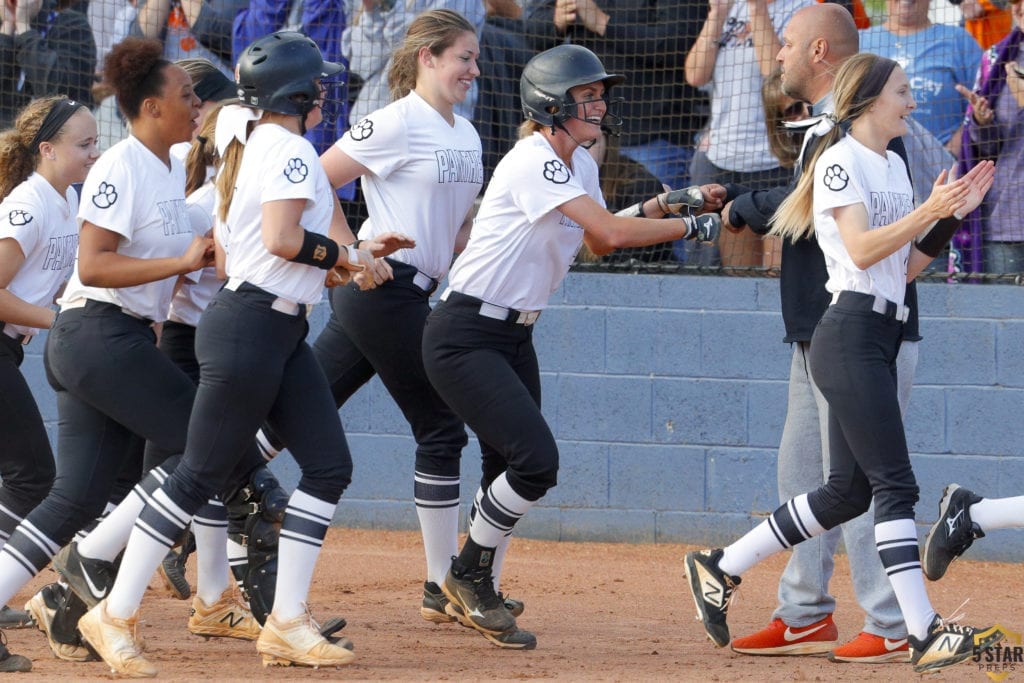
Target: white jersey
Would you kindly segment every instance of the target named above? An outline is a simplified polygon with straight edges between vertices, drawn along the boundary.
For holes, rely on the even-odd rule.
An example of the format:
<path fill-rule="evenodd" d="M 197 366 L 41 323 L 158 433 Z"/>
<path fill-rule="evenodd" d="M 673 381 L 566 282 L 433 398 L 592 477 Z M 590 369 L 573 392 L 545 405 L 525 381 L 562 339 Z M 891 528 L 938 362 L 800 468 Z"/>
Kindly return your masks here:
<path fill-rule="evenodd" d="M 365 239 L 390 231 L 405 233 L 416 240 L 416 248 L 397 251 L 390 257 L 411 265 L 434 279 L 442 279 L 450 267 L 456 236 L 483 184 L 482 148 L 478 133 L 469 121 L 456 114 L 454 127 L 414 91 L 405 97 L 375 112 L 351 128 L 336 144 L 340 150 L 372 172 L 361 179 L 369 215 L 358 234 Z"/>
<path fill-rule="evenodd" d="M 313 304 L 321 299 L 326 273 L 320 268 L 290 261 L 269 253 L 262 241 L 262 204 L 287 199 L 307 199 L 299 224 L 306 230 L 321 235 L 328 235 L 335 200 L 332 189 L 315 150 L 307 140 L 274 123 L 264 123 L 256 126 L 246 144 L 227 221 L 217 223 L 217 236 L 226 253 L 226 271 L 229 278 L 238 278 L 278 296 L 298 303 Z"/>
<path fill-rule="evenodd" d="M 196 327 L 202 314 L 214 296 L 224 283 L 218 278 L 215 265 L 201 269 L 197 274 L 198 280 L 183 283 L 172 299 L 168 316 L 168 320 Z M 208 182 L 186 198 L 191 223 L 194 233 L 199 236 L 204 236 L 213 229 L 216 189 L 212 182 Z"/>
<path fill-rule="evenodd" d="M 6 288 L 12 294 L 32 305 L 47 307 L 53 303 L 53 297 L 70 275 L 77 255 L 78 227 L 76 216 L 78 208 L 78 195 L 70 185 L 63 196 L 41 174 L 35 173 L 15 188 L 0 204 L 0 239 L 15 239 L 26 258 Z M 5 328 L 24 335 L 34 335 L 39 331 L 32 327 L 8 324 Z"/>
<path fill-rule="evenodd" d="M 586 149 L 577 146 L 572 158 L 572 169 L 567 168 L 542 134 L 535 133 L 529 137 L 519 141 L 497 166 L 477 215 L 467 248 L 457 259 L 449 276 L 449 289 L 478 298 L 488 303 L 519 310 L 533 311 L 545 308 L 551 295 L 563 281 L 583 241 L 583 228 L 557 210 L 558 206 L 583 195 L 588 195 L 604 207 L 605 203 L 599 186 L 598 167 Z"/>
<path fill-rule="evenodd" d="M 724 25 L 714 66 L 711 84 L 711 119 L 708 126 L 709 146 L 707 150 L 707 159 L 720 168 L 733 171 L 760 171 L 778 167 L 779 163 L 770 150 L 760 94 L 763 80 L 754 50 L 748 2 L 733 2 Z M 813 4 L 813 0 L 773 0 L 766 7 L 779 40 L 793 14 L 803 7 Z"/>
<path fill-rule="evenodd" d="M 826 287 L 832 293 L 849 290 L 882 297 L 897 304 L 903 304 L 906 287 L 907 264 L 910 250 L 909 244 L 864 270 L 855 266 L 840 235 L 832 209 L 855 204 L 863 204 L 868 214 L 869 230 L 892 224 L 910 213 L 914 207 L 913 193 L 905 163 L 896 152 L 887 151 L 885 158 L 864 146 L 850 135 L 846 135 L 836 144 L 822 153 L 814 168 L 813 205 L 815 232 L 824 255 L 829 277 Z"/>
<path fill-rule="evenodd" d="M 172 155 L 170 168 L 132 135 L 112 147 L 97 160 L 83 186 L 78 218 L 120 235 L 117 253 L 140 259 L 152 259 L 178 257 L 185 253 L 193 237 L 184 195 L 185 172 L 180 162 Z M 166 320 L 177 276 L 139 285 L 114 289 L 85 286 L 80 281 L 77 263 L 61 303 L 74 306 L 87 299 L 115 304 L 136 315 L 158 322 Z"/>

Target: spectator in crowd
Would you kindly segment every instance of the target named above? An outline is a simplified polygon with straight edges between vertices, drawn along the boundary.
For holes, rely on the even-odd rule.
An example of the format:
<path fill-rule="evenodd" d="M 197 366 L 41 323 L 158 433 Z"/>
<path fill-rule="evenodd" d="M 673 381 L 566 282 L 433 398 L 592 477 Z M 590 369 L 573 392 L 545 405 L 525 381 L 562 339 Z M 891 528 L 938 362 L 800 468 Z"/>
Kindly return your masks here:
<path fill-rule="evenodd" d="M 950 0 L 951 4 L 959 6 L 964 19 L 964 29 L 971 34 L 983 49 L 987 49 L 1004 38 L 1010 31 L 1013 25 L 1009 5 L 1009 0 Z"/>
<path fill-rule="evenodd" d="M 577 0 L 529 0 L 525 5 L 526 32 L 534 50 L 541 51 L 562 42 L 581 44 L 598 54 L 611 72 L 628 74 L 628 78 L 615 92 L 625 100 L 620 106 L 623 119 L 629 122 L 623 131 L 622 152 L 648 169 L 661 183 L 676 189 L 691 185 L 688 171 L 695 133 L 701 128 L 706 117 L 706 97 L 684 81 L 684 63 L 686 51 L 699 34 L 704 12 L 699 2 L 692 0 L 655 0 L 641 4 L 626 0 Z"/>
<path fill-rule="evenodd" d="M 984 158 L 996 160 L 996 173 L 993 187 L 980 208 L 968 216 L 958 238 L 961 256 L 968 258 L 961 266 L 969 272 L 983 271 L 993 273 L 1014 273 L 1024 271 L 1024 227 L 1021 222 L 1024 200 L 1021 196 L 1020 185 L 1024 173 L 1024 79 L 1021 72 L 1024 56 L 1020 47 L 1024 39 L 1024 2 L 1017 0 L 1012 6 L 1014 28 L 1007 37 L 984 54 L 976 87 L 973 91 L 958 84 L 957 89 L 968 104 L 968 113 L 962 136 L 960 163 L 962 172 Z M 982 248 L 983 264 L 976 258 L 978 246 Z"/>
<path fill-rule="evenodd" d="M 777 69 L 763 83 L 761 94 L 770 149 L 782 167 L 788 169 L 794 168 L 800 151 L 801 143 L 801 132 L 797 129 L 787 129 L 784 124 L 803 120 L 809 116 L 809 109 L 805 103 L 790 96 L 783 90 L 781 70 Z"/>
<path fill-rule="evenodd" d="M 97 70 L 101 67 L 106 56 L 112 47 L 128 35 L 131 25 L 137 14 L 137 4 L 128 0 L 89 0 L 85 11 L 88 22 L 91 28 L 96 46 L 96 58 Z"/>
<path fill-rule="evenodd" d="M 427 10 L 444 8 L 453 10 L 465 16 L 475 28 L 479 38 L 485 21 L 486 11 L 484 0 L 344 0 L 346 15 L 349 21 L 341 36 L 343 56 L 348 62 L 351 73 L 358 75 L 362 82 L 348 121 L 353 125 L 372 112 L 385 106 L 391 101 L 387 76 L 392 53 L 402 42 L 409 26 L 418 15 Z M 473 84 L 465 101 L 455 108 L 455 112 L 472 121 L 477 97 L 477 86 Z"/>
<path fill-rule="evenodd" d="M 955 135 L 964 117 L 967 104 L 957 94 L 955 85 L 973 82 L 981 57 L 981 49 L 973 38 L 961 27 L 933 23 L 928 17 L 930 0 L 886 0 L 887 17 L 884 23 L 861 32 L 861 50 L 892 59 L 902 65 L 909 78 L 918 105 L 914 115 L 943 145 L 948 145 L 955 155 L 959 146 L 959 136 Z"/>
<path fill-rule="evenodd" d="M 81 11 L 77 0 L 5 0 L 0 7 L 0 114 L 0 126 L 11 125 L 17 111 L 32 99 L 60 93 L 89 107 L 92 103 L 91 88 L 96 68 L 95 45 L 87 19 Z"/>
<path fill-rule="evenodd" d="M 686 57 L 686 81 L 696 87 L 709 87 L 711 92 L 711 118 L 690 167 L 694 183 L 737 183 L 754 190 L 770 188 L 784 183 L 789 174 L 773 155 L 769 146 L 763 110 L 758 101 L 762 82 L 775 69 L 775 57 L 782 45 L 782 35 L 792 15 L 814 0 L 710 0 L 707 17 L 699 36 Z M 718 247 L 694 249 L 692 245 L 685 245 L 689 254 L 686 260 L 704 265 L 718 265 Z M 724 252 L 723 265 L 733 265 L 732 254 Z"/>
<path fill-rule="evenodd" d="M 189 58 L 204 58 L 212 61 L 230 74 L 233 67 L 231 47 L 232 22 L 236 14 L 250 3 L 244 0 L 139 0 L 137 15 L 130 28 L 130 35 L 161 40 L 164 45 L 164 58 L 170 61 Z"/>

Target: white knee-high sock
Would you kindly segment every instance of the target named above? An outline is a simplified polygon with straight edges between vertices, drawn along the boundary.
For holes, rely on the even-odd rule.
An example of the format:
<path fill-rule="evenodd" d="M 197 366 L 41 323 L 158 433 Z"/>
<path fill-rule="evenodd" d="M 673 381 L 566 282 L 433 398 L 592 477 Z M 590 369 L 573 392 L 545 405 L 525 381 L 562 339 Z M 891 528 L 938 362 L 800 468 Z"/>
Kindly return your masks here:
<path fill-rule="evenodd" d="M 921 567 L 918 540 L 914 519 L 901 519 L 876 523 L 875 530 L 876 544 L 882 564 L 887 574 L 901 609 L 909 634 L 919 639 L 924 639 L 935 615 L 926 591 Z"/>
<path fill-rule="evenodd" d="M 226 553 L 230 568 L 235 568 L 241 566 L 248 564 L 247 548 L 238 542 L 228 537 L 226 544 Z M 240 590 L 242 589 L 242 581 L 237 577 L 232 569 L 231 576 L 235 583 L 236 587 Z"/>
<path fill-rule="evenodd" d="M 90 531 L 103 521 L 112 512 L 116 509 L 116 504 L 109 502 L 105 506 L 103 512 L 90 524 L 76 532 L 73 541 L 80 544 L 88 535 Z"/>
<path fill-rule="evenodd" d="M 256 444 L 260 453 L 267 462 L 269 462 L 280 453 L 280 449 L 276 448 L 262 429 L 257 432 L 256 439 Z"/>
<path fill-rule="evenodd" d="M 458 535 L 460 480 L 458 476 L 450 477 L 426 474 L 416 471 L 414 477 L 414 494 L 416 510 L 421 529 L 427 566 L 427 580 L 441 585 L 451 565 L 451 557 L 458 554 Z"/>
<path fill-rule="evenodd" d="M 135 523 L 145 504 L 137 485 L 117 507 L 103 517 L 93 530 L 78 542 L 78 551 L 83 557 L 112 562 L 126 545 Z"/>
<path fill-rule="evenodd" d="M 984 532 L 995 529 L 1020 527 L 1024 526 L 1024 496 L 994 499 L 986 498 L 970 506 L 969 511 L 971 521 L 979 526 Z"/>
<path fill-rule="evenodd" d="M 740 576 L 748 569 L 771 555 L 826 531 L 810 509 L 807 494 L 801 494 L 781 506 L 766 519 L 742 537 L 724 549 L 724 553 L 719 563 L 719 569 L 733 576 Z"/>
<path fill-rule="evenodd" d="M 305 612 L 310 584 L 320 550 L 337 503 L 318 499 L 298 489 L 290 496 L 280 535 L 278 572 L 272 616 L 281 623 L 291 620 Z"/>
<path fill-rule="evenodd" d="M 137 612 L 149 581 L 171 546 L 192 519 L 161 489 L 152 495 L 153 502 L 147 505 L 131 533 L 114 585 L 107 598 L 107 613 L 114 618 L 129 618 Z M 145 521 L 148 512 L 157 512 L 166 521 L 166 533 L 161 532 Z"/>
<path fill-rule="evenodd" d="M 517 494 L 510 485 L 504 472 L 495 479 L 484 493 L 477 508 L 475 516 L 470 525 L 469 535 L 477 545 L 486 548 L 497 548 L 526 512 L 533 506 L 536 501 L 530 501 Z"/>
<path fill-rule="evenodd" d="M 223 504 L 216 500 L 211 500 L 198 511 L 193 519 L 192 528 L 196 543 L 197 571 L 197 596 L 207 605 L 212 605 L 218 601 L 225 589 L 229 586 L 228 573 L 227 538 L 227 517 Z"/>

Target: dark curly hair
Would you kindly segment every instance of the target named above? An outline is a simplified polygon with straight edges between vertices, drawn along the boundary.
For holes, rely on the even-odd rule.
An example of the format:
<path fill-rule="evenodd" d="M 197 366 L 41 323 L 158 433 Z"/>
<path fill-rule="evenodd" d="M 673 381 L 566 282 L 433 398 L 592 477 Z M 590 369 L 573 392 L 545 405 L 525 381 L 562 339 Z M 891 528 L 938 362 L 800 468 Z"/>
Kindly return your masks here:
<path fill-rule="evenodd" d="M 142 102 L 149 97 L 158 96 L 166 83 L 165 69 L 172 63 L 163 58 L 163 47 L 159 40 L 129 37 L 114 46 L 104 61 L 103 79 L 114 91 L 120 112 L 130 121 L 136 119 L 139 115 Z"/>

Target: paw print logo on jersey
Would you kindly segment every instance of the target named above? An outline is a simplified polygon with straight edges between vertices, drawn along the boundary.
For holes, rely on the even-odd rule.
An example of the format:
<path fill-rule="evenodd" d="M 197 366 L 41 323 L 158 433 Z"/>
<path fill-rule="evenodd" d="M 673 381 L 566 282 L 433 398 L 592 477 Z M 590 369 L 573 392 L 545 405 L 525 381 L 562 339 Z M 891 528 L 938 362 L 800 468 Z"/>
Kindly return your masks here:
<path fill-rule="evenodd" d="M 288 162 L 284 170 L 285 177 L 292 183 L 296 184 L 302 182 L 308 176 L 309 170 L 305 163 L 299 158 L 291 158 Z"/>
<path fill-rule="evenodd" d="M 115 186 L 106 182 L 101 182 L 96 192 L 91 199 L 92 202 L 97 208 L 104 209 L 110 208 L 117 201 L 118 195 Z"/>
<path fill-rule="evenodd" d="M 849 177 L 846 171 L 838 164 L 833 164 L 826 169 L 823 180 L 826 187 L 833 191 L 837 192 L 846 188 L 849 182 Z"/>
<path fill-rule="evenodd" d="M 559 160 L 550 160 L 544 164 L 543 176 L 547 180 L 556 184 L 564 184 L 568 182 L 570 175 L 568 168 Z"/>
<path fill-rule="evenodd" d="M 361 141 L 370 137 L 373 133 L 374 128 L 371 120 L 367 118 L 362 120 L 350 129 L 349 133 L 354 141 Z"/>
<path fill-rule="evenodd" d="M 10 211 L 8 217 L 9 223 L 13 226 L 23 226 L 28 224 L 33 221 L 33 216 L 24 210 L 16 209 Z"/>

